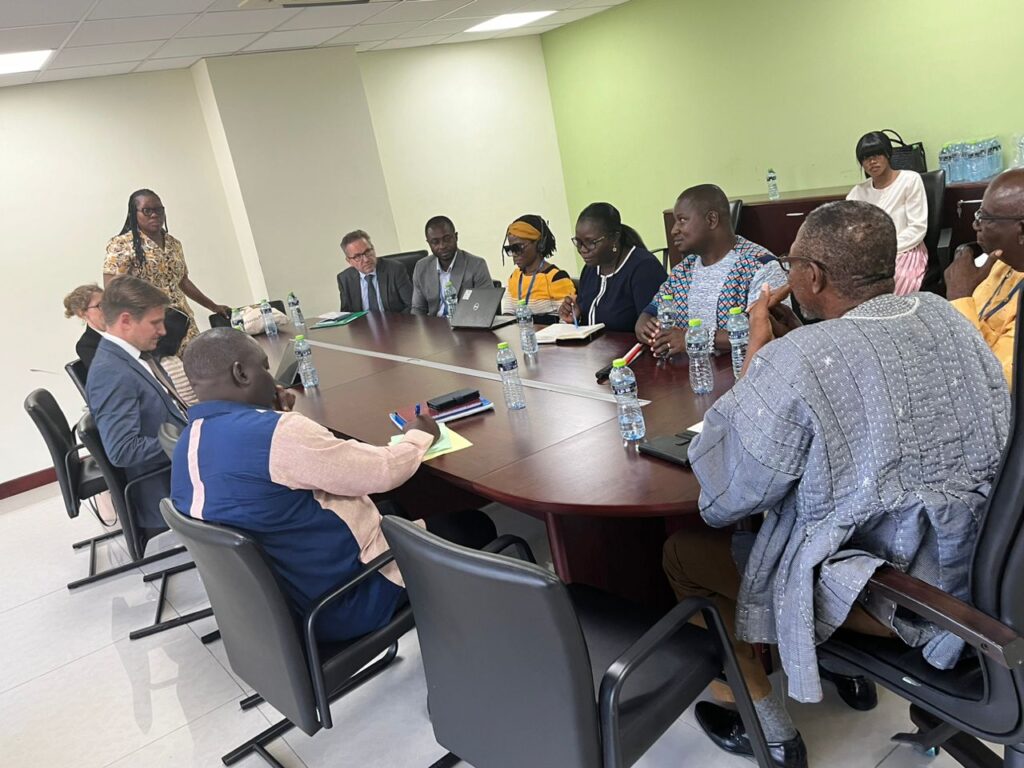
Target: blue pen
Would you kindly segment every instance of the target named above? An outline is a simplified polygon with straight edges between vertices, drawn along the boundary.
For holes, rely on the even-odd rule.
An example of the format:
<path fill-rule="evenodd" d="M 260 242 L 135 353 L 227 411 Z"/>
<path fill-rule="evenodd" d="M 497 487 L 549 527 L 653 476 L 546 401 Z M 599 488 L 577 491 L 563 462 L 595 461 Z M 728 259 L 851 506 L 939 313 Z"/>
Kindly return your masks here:
<path fill-rule="evenodd" d="M 416 403 L 415 408 L 415 414 L 417 417 L 420 416 L 421 412 L 421 407 L 419 403 Z"/>
<path fill-rule="evenodd" d="M 577 312 L 578 305 L 576 303 L 575 298 L 573 301 L 573 320 L 575 328 L 579 329 L 579 320 Z"/>

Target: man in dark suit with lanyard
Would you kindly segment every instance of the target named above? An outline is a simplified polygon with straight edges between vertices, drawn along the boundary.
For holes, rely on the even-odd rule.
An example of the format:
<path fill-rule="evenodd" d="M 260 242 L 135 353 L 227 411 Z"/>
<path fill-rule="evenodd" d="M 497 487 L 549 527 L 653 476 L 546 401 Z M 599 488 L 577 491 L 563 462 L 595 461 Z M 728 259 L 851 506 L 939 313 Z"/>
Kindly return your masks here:
<path fill-rule="evenodd" d="M 356 230 L 345 235 L 341 242 L 341 247 L 350 266 L 337 275 L 341 310 L 351 312 L 363 311 L 400 313 L 407 314 L 411 311 L 412 283 L 404 266 L 378 259 L 369 235 L 365 231 Z"/>
<path fill-rule="evenodd" d="M 88 376 L 87 399 L 98 429 L 103 446 L 113 464 L 124 469 L 128 480 L 170 465 L 157 437 L 160 426 L 167 421 L 186 427 L 186 406 L 176 392 L 170 379 L 151 354 L 166 331 L 164 325 L 165 311 L 169 303 L 168 296 L 148 282 L 132 276 L 120 276 L 111 281 L 104 295 L 103 306 L 106 325 Z M 137 524 L 144 529 L 144 539 L 150 538 L 166 528 L 159 511 L 159 501 L 169 493 L 169 473 L 140 483 Z"/>

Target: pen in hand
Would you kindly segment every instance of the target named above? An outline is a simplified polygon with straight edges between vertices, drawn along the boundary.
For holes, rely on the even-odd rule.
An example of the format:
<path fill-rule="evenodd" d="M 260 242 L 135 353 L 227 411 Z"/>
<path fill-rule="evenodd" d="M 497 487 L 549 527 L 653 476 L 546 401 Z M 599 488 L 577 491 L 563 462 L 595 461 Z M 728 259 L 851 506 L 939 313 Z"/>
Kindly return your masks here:
<path fill-rule="evenodd" d="M 573 321 L 575 328 L 579 329 L 579 319 L 577 309 L 576 299 L 573 297 L 571 300 L 571 308 L 573 317 Z"/>

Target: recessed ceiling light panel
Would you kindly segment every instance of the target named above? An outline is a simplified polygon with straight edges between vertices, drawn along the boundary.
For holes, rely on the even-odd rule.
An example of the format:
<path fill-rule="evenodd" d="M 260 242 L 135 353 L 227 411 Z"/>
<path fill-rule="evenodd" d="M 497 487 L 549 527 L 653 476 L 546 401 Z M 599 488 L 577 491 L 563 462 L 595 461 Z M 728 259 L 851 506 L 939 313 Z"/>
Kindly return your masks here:
<path fill-rule="evenodd" d="M 55 51 L 51 49 L 0 54 L 0 75 L 37 71 L 43 66 Z"/>
<path fill-rule="evenodd" d="M 465 32 L 487 32 L 518 28 L 552 15 L 556 11 L 537 11 L 531 12 L 512 13 L 501 15 L 471 27 Z"/>

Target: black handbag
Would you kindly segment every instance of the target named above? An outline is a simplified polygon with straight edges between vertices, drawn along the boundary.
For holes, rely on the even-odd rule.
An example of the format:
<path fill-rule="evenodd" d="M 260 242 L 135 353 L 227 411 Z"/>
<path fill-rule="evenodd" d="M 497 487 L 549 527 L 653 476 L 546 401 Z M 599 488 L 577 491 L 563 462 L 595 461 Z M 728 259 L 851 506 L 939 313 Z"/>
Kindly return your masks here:
<path fill-rule="evenodd" d="M 882 133 L 889 134 L 893 145 L 893 152 L 890 162 L 892 168 L 898 170 L 910 170 L 922 173 L 927 172 L 927 164 L 925 152 L 922 141 L 908 145 L 894 129 L 884 129 Z"/>

